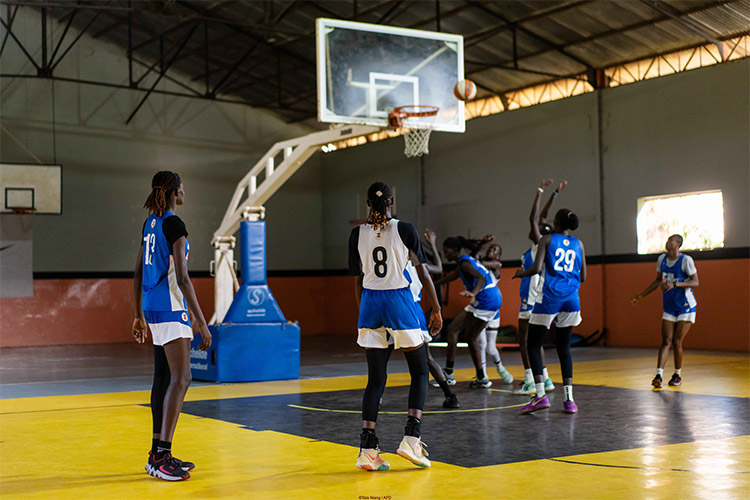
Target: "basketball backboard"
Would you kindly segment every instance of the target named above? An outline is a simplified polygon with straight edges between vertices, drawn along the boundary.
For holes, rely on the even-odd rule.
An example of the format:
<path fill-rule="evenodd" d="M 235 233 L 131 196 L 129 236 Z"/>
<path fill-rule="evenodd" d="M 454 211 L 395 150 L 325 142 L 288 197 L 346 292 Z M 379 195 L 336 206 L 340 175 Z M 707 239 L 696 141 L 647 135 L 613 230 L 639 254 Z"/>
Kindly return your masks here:
<path fill-rule="evenodd" d="M 354 123 L 384 127 L 388 126 L 388 113 L 398 106 L 437 106 L 440 110 L 431 125 L 436 131 L 465 132 L 464 103 L 454 97 L 453 90 L 456 83 L 464 78 L 463 37 L 459 35 L 322 18 L 318 18 L 316 24 L 317 71 L 318 89 L 318 117 L 320 122 L 335 123 Z"/>
<path fill-rule="evenodd" d="M 62 207 L 61 202 L 61 186 L 62 166 L 55 165 L 0 164 L 0 213 L 11 213 L 15 210 L 30 210 L 37 214 L 61 214 Z"/>

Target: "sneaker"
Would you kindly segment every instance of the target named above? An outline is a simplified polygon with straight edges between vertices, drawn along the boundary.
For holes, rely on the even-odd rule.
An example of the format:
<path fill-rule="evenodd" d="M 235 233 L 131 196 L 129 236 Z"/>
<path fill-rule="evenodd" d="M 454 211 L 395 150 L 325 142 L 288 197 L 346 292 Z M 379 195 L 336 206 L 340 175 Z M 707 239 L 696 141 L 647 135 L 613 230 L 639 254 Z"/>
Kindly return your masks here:
<path fill-rule="evenodd" d="M 499 365 L 498 364 L 497 369 L 498 373 L 502 379 L 505 384 L 510 384 L 512 383 L 514 379 L 512 375 L 508 372 L 506 368 Z"/>
<path fill-rule="evenodd" d="M 568 413 L 573 414 L 578 412 L 578 408 L 575 402 L 571 400 L 566 400 L 564 403 L 564 410 L 563 408 L 564 413 Z"/>
<path fill-rule="evenodd" d="M 191 477 L 188 471 L 183 470 L 181 466 L 182 462 L 178 461 L 171 456 L 171 454 L 167 453 L 159 460 L 154 459 L 153 461 L 148 461 L 152 469 L 147 472 L 152 476 L 169 481 L 177 481 L 189 479 Z"/>
<path fill-rule="evenodd" d="M 156 460 L 155 455 L 156 454 L 149 450 L 147 464 L 144 469 L 152 476 L 155 469 L 154 463 Z M 185 461 L 180 460 L 173 456 L 173 459 L 183 471 L 189 471 L 195 469 L 195 464 L 191 462 Z"/>
<path fill-rule="evenodd" d="M 459 408 L 459 405 L 457 397 L 454 393 L 445 399 L 442 406 L 445 408 L 452 408 L 456 409 Z"/>
<path fill-rule="evenodd" d="M 661 388 L 662 386 L 662 376 L 658 374 L 657 374 L 652 381 L 652 383 L 651 383 L 654 388 Z"/>
<path fill-rule="evenodd" d="M 545 392 L 547 391 L 551 391 L 555 389 L 555 387 L 551 379 L 552 378 L 547 378 L 544 383 Z"/>
<path fill-rule="evenodd" d="M 449 386 L 452 386 L 456 384 L 454 373 L 451 372 L 451 373 L 444 372 L 446 377 L 446 381 Z"/>
<path fill-rule="evenodd" d="M 519 395 L 535 395 L 536 391 L 535 382 L 524 382 L 520 387 L 514 390 L 514 394 Z"/>
<path fill-rule="evenodd" d="M 410 461 L 414 464 L 420 467 L 427 468 L 431 466 L 430 462 L 427 458 L 428 454 L 425 448 L 426 445 L 422 442 L 419 437 L 409 436 L 404 436 L 397 450 L 398 455 Z"/>
<path fill-rule="evenodd" d="M 677 386 L 681 385 L 682 381 L 680 376 L 676 373 L 674 373 L 668 383 L 669 386 Z"/>
<path fill-rule="evenodd" d="M 360 449 L 356 464 L 356 467 L 364 470 L 377 471 L 388 470 L 390 467 L 389 463 L 385 462 L 380 455 L 380 451 L 379 448 L 369 448 L 367 449 Z"/>
<path fill-rule="evenodd" d="M 488 377 L 486 377 L 483 379 L 478 379 L 475 377 L 470 383 L 469 387 L 472 389 L 484 388 L 488 388 L 492 386 L 492 382 L 490 381 Z"/>
<path fill-rule="evenodd" d="M 521 413 L 524 414 L 534 412 L 540 410 L 549 408 L 550 404 L 546 394 L 540 398 L 535 396 L 531 400 L 528 404 L 522 407 Z"/>
<path fill-rule="evenodd" d="M 433 387 L 440 387 L 439 383 L 436 380 L 432 379 L 429 381 L 429 385 Z"/>

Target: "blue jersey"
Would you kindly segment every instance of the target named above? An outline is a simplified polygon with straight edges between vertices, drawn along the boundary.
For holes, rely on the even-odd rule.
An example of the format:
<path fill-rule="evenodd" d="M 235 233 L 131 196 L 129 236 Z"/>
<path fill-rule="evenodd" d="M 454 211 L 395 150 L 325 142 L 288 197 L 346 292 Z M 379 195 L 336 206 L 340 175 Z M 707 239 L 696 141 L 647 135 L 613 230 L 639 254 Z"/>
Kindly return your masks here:
<path fill-rule="evenodd" d="M 173 235 L 187 235 L 182 221 L 171 212 L 166 211 L 160 218 L 153 214 L 149 215 L 144 225 L 142 242 L 143 248 L 142 277 L 142 310 L 147 311 L 183 311 L 187 310 L 186 302 L 177 283 L 171 245 L 165 233 L 164 223 L 167 218 L 174 217 L 170 220 L 172 228 L 176 225 L 182 229 L 172 231 Z M 184 259 L 187 260 L 189 252 L 189 244 L 186 237 L 186 245 Z"/>
<path fill-rule="evenodd" d="M 521 264 L 522 270 L 526 270 L 532 267 L 533 263 L 534 255 L 532 255 L 532 250 L 531 248 L 522 255 L 521 260 Z M 523 299 L 527 299 L 529 295 L 530 284 L 531 282 L 531 277 L 525 277 L 521 278 L 520 289 L 520 297 Z"/>
<path fill-rule="evenodd" d="M 545 254 L 545 279 L 542 293 L 546 297 L 566 297 L 574 293 L 579 289 L 581 280 L 580 273 L 582 262 L 582 254 L 579 240 L 575 237 L 552 233 L 550 237 L 550 241 Z"/>
<path fill-rule="evenodd" d="M 665 312 L 679 311 L 684 312 L 695 312 L 697 303 L 691 288 L 679 288 L 675 287 L 671 289 L 663 292 L 663 308 Z M 694 269 L 695 267 L 689 256 L 682 253 L 670 267 L 665 254 L 660 258 L 661 262 L 660 269 L 663 281 L 672 282 L 682 282 L 687 280 L 691 274 L 686 269 Z"/>
<path fill-rule="evenodd" d="M 476 299 L 481 301 L 484 294 L 492 293 L 493 294 L 499 294 L 499 290 L 497 287 L 497 281 L 493 273 L 473 257 L 466 255 L 460 257 L 458 263 L 459 275 L 465 286 L 468 291 L 472 291 L 476 285 L 477 279 L 472 276 L 465 275 L 461 265 L 463 261 L 469 262 L 479 274 L 485 278 L 485 284 L 482 290 L 477 294 Z M 493 287 L 496 291 L 492 291 Z"/>

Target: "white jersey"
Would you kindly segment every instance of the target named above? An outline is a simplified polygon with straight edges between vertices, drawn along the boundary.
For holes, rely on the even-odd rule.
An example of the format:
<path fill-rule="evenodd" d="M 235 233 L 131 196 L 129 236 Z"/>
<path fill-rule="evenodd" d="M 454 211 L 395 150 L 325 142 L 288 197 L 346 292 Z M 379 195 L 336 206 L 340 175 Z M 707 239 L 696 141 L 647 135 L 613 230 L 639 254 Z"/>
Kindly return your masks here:
<path fill-rule="evenodd" d="M 357 263 L 353 258 L 359 261 L 359 271 L 363 275 L 363 287 L 367 289 L 382 290 L 399 289 L 409 287 L 410 283 L 405 274 L 406 267 L 409 260 L 409 251 L 413 250 L 421 262 L 425 261 L 418 235 L 415 228 L 410 224 L 391 219 L 385 227 L 376 231 L 370 223 L 355 228 L 350 239 L 350 274 L 356 272 Z M 356 243 L 356 250 L 352 248 Z"/>
<path fill-rule="evenodd" d="M 407 263 L 406 271 L 408 274 L 410 281 L 411 281 L 409 287 L 415 302 L 421 302 L 421 293 L 423 286 L 418 276 L 416 268 L 410 260 Z"/>

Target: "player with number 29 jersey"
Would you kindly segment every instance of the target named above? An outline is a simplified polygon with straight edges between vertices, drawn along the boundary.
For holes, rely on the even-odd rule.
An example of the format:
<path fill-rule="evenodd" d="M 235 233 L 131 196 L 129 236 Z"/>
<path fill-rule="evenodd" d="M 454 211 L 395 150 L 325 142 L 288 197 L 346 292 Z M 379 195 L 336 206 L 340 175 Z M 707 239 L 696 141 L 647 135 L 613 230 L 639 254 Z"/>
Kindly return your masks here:
<path fill-rule="evenodd" d="M 553 233 L 548 235 L 549 241 L 546 251 L 544 262 L 544 282 L 542 292 L 535 305 L 531 316 L 530 323 L 543 325 L 549 328 L 553 319 L 557 318 L 557 327 L 577 326 L 581 322 L 580 303 L 578 295 L 581 279 L 582 254 L 580 241 L 572 236 L 563 234 Z"/>

